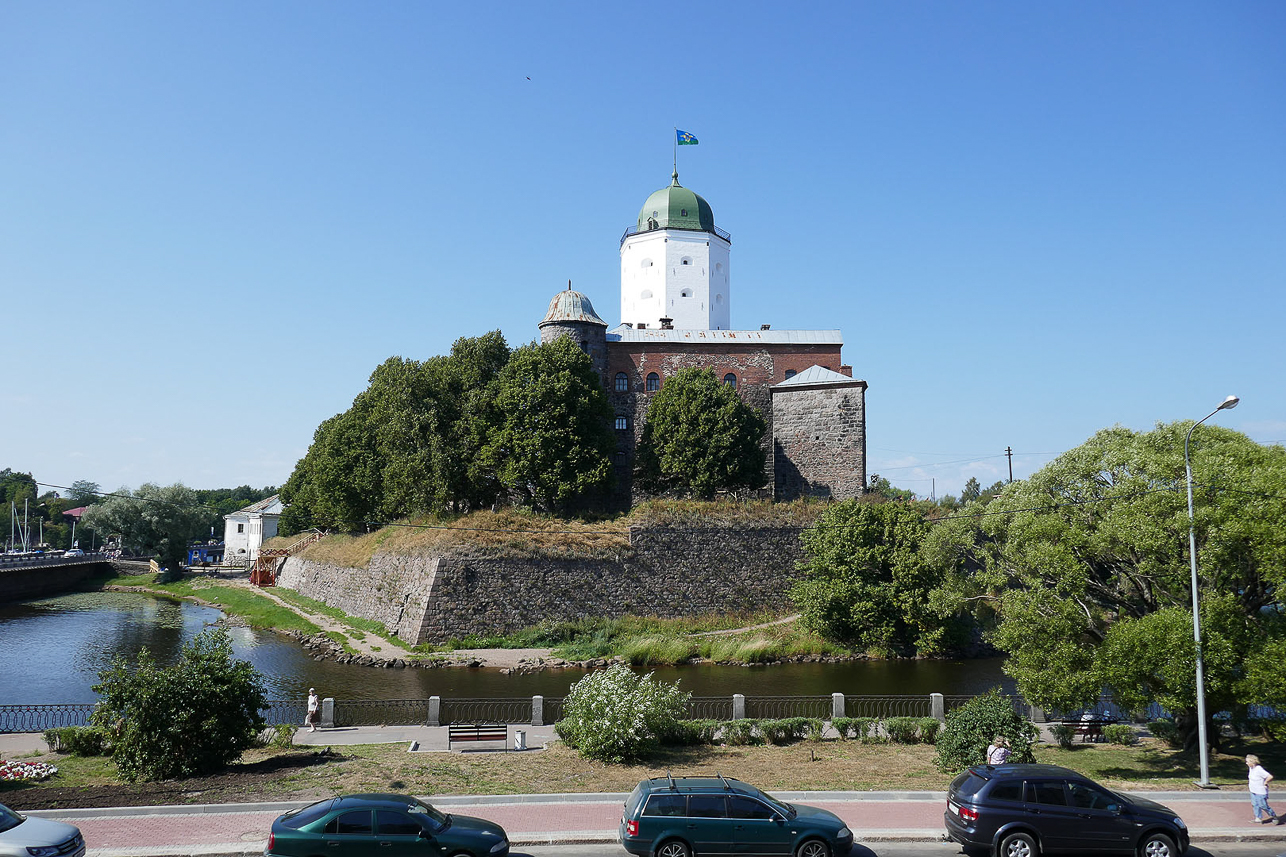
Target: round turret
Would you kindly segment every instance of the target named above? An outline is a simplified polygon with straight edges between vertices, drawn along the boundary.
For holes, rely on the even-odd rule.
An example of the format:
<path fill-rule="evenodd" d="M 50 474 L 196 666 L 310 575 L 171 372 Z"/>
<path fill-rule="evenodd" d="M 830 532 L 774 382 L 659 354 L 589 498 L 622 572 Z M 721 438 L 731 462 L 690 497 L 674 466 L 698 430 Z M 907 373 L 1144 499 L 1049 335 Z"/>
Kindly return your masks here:
<path fill-rule="evenodd" d="M 582 293 L 573 290 L 569 288 L 556 294 L 550 302 L 546 315 L 538 324 L 542 344 L 550 343 L 562 337 L 571 338 L 590 358 L 594 370 L 601 378 L 605 376 L 607 363 L 606 344 L 606 330 L 608 326 L 596 313 L 589 299 Z"/>
<path fill-rule="evenodd" d="M 679 184 L 677 171 L 672 174 L 672 184 L 656 191 L 649 196 L 639 213 L 637 227 L 639 232 L 668 228 L 715 232 L 715 223 L 712 208 L 704 198 Z"/>
<path fill-rule="evenodd" d="M 583 294 L 569 288 L 558 292 L 550 302 L 546 315 L 538 325 L 542 328 L 551 324 L 574 322 L 589 323 L 607 327 L 607 323 L 597 315 L 589 299 Z"/>

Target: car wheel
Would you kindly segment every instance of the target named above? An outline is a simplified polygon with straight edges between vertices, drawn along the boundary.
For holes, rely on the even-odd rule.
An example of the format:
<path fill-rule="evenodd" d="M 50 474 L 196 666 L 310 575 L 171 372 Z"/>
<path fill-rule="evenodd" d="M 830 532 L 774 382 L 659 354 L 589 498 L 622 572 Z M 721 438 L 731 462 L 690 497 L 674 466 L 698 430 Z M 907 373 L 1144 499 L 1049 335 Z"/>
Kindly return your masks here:
<path fill-rule="evenodd" d="M 1037 857 L 1039 850 L 1036 842 L 1032 836 L 1026 833 L 1018 832 L 1007 836 L 1000 842 L 999 857 Z"/>
<path fill-rule="evenodd" d="M 1140 857 L 1179 857 L 1174 841 L 1168 836 L 1162 833 L 1152 833 L 1144 838 L 1140 845 L 1139 850 Z"/>
<path fill-rule="evenodd" d="M 665 842 L 656 850 L 656 857 L 691 857 L 691 852 L 687 844 L 680 840 L 673 839 Z"/>
<path fill-rule="evenodd" d="M 796 852 L 796 857 L 830 857 L 831 854 L 829 846 L 823 841 L 814 839 L 803 842 L 798 848 Z"/>

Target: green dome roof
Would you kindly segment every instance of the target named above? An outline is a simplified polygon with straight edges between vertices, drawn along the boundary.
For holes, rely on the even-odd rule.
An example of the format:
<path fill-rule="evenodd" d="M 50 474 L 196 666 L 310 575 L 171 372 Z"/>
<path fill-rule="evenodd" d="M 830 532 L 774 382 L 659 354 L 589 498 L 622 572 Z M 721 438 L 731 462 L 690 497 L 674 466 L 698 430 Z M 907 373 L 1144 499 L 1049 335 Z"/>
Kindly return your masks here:
<path fill-rule="evenodd" d="M 706 200 L 694 192 L 679 185 L 677 171 L 672 174 L 672 184 L 651 194 L 640 211 L 637 225 L 640 232 L 661 228 L 672 228 L 711 232 L 715 232 L 715 227 L 713 211 Z"/>

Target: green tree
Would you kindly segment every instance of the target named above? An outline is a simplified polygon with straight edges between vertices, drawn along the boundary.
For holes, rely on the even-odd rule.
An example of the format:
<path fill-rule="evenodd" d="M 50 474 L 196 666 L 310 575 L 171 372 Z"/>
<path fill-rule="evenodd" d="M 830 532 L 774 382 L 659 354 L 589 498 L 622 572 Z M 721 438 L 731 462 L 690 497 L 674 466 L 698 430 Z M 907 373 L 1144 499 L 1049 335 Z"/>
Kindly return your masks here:
<path fill-rule="evenodd" d="M 991 640 L 1008 654 L 1005 667 L 1028 700 L 1047 707 L 1068 709 L 1088 705 L 1107 687 L 1132 707 L 1156 700 L 1171 707 L 1188 742 L 1195 741 L 1195 652 L 1191 640 L 1191 601 L 1183 449 L 1190 422 L 1161 425 L 1145 434 L 1119 427 L 1104 430 L 1026 480 L 1008 485 L 980 516 L 961 515 L 935 528 L 927 544 L 929 558 L 950 572 L 934 600 L 943 610 L 967 603 L 991 629 Z M 1203 651 L 1210 674 L 1207 693 L 1211 713 L 1241 702 L 1267 701 L 1247 694 L 1271 691 L 1263 653 L 1281 650 L 1281 591 L 1286 565 L 1286 448 L 1259 446 L 1241 433 L 1206 425 L 1193 436 L 1196 526 L 1203 606 Z"/>
<path fill-rule="evenodd" d="M 490 404 L 492 429 L 481 451 L 482 461 L 517 502 L 550 510 L 565 510 L 609 488 L 613 477 L 610 460 L 616 444 L 609 425 L 611 410 L 588 356 L 565 336 L 547 344 L 527 346 L 516 350 L 498 377 L 495 396 Z"/>
<path fill-rule="evenodd" d="M 169 667 L 158 666 L 149 650 L 142 649 L 135 669 L 118 657 L 110 668 L 100 673 L 100 683 L 92 689 L 101 696 L 91 722 L 112 732 L 113 757 L 122 778 L 128 781 L 170 779 L 197 776 L 217 771 L 236 759 L 253 743 L 265 724 L 260 712 L 267 704 L 261 675 L 247 662 L 234 659 L 227 631 L 207 628 L 185 646 L 177 663 Z"/>
<path fill-rule="evenodd" d="M 792 586 L 791 596 L 801 611 L 803 625 L 829 638 L 853 647 L 889 655 L 937 654 L 957 646 L 959 621 L 943 618 L 928 608 L 928 595 L 941 581 L 940 571 L 926 562 L 920 550 L 929 526 L 917 511 L 896 503 L 876 503 L 851 500 L 829 506 L 815 524 L 800 535 L 806 557 L 798 566 L 805 575 Z"/>
<path fill-rule="evenodd" d="M 87 480 L 75 480 L 70 487 L 70 499 L 73 503 L 73 507 L 92 504 L 100 501 L 101 486 L 97 483 Z"/>
<path fill-rule="evenodd" d="M 887 501 L 912 502 L 915 496 L 911 490 L 895 488 L 887 479 L 877 474 L 871 474 L 865 494 L 872 495 L 876 498 Z"/>
<path fill-rule="evenodd" d="M 162 487 L 149 483 L 132 492 L 127 488 L 121 488 L 111 497 L 88 508 L 81 517 L 81 524 L 95 530 L 105 538 L 118 534 L 122 535 L 124 543 L 157 555 L 157 561 L 168 570 L 166 579 L 175 579 L 180 575 L 188 544 L 195 539 L 208 537 L 209 530 L 218 520 L 217 512 L 199 501 L 195 491 L 180 484 Z"/>
<path fill-rule="evenodd" d="M 744 403 L 731 385 L 720 383 L 710 369 L 687 368 L 669 378 L 650 403 L 637 454 L 637 476 L 645 490 L 654 493 L 676 492 L 709 499 L 720 489 L 756 488 L 765 484 L 764 451 L 760 445 L 766 428 L 765 420 L 754 408 Z"/>
<path fill-rule="evenodd" d="M 0 470 L 0 500 L 7 508 L 11 502 L 15 503 L 21 508 L 24 500 L 34 502 L 38 494 L 37 485 L 32 474 L 16 472 L 8 468 Z"/>
<path fill-rule="evenodd" d="M 1005 737 L 1012 751 L 1011 762 L 1033 762 L 1032 746 L 1038 737 L 1036 728 L 1026 717 L 1018 712 L 1010 699 L 1003 696 L 996 687 L 984 694 L 976 697 L 947 713 L 945 726 L 938 735 L 936 742 L 935 764 L 946 773 L 960 771 L 969 766 L 986 763 L 986 749 L 994 737 Z"/>

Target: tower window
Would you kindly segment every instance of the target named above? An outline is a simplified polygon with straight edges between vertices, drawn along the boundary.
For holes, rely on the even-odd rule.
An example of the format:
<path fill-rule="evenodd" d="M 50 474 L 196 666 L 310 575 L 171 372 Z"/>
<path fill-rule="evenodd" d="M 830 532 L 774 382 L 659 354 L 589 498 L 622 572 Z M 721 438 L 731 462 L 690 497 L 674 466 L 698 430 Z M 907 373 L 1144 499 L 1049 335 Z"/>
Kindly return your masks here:
<path fill-rule="evenodd" d="M 797 375 L 796 370 L 786 370 L 785 375 L 785 379 L 789 380 Z"/>
<path fill-rule="evenodd" d="M 723 298 L 721 294 L 716 294 L 715 303 L 721 305 L 723 301 Z"/>
<path fill-rule="evenodd" d="M 658 374 L 654 372 L 647 374 L 646 383 L 646 392 L 655 392 L 659 390 L 661 385 L 660 379 Z"/>
<path fill-rule="evenodd" d="M 692 289 L 683 289 L 681 292 L 681 297 L 688 298 L 692 297 L 693 293 Z"/>
<path fill-rule="evenodd" d="M 728 385 L 733 387 L 735 390 L 737 381 L 736 377 L 734 373 L 728 373 L 723 377 L 723 382 Z"/>
<path fill-rule="evenodd" d="M 617 416 L 615 419 L 615 430 L 620 431 L 624 431 L 628 430 L 628 418 L 624 416 Z"/>
<path fill-rule="evenodd" d="M 691 261 L 692 261 L 690 257 L 683 257 L 681 260 L 681 265 L 686 266 L 691 265 Z"/>
<path fill-rule="evenodd" d="M 686 217 L 687 215 L 687 210 L 685 209 L 681 209 L 681 216 Z"/>
<path fill-rule="evenodd" d="M 578 343 L 582 351 L 588 354 L 590 349 L 588 342 L 582 341 Z"/>
<path fill-rule="evenodd" d="M 619 372 L 615 375 L 614 384 L 615 392 L 628 392 L 628 376 L 623 372 Z"/>
<path fill-rule="evenodd" d="M 645 300 L 651 299 L 653 296 L 652 290 L 643 290 L 640 295 L 640 299 Z"/>

